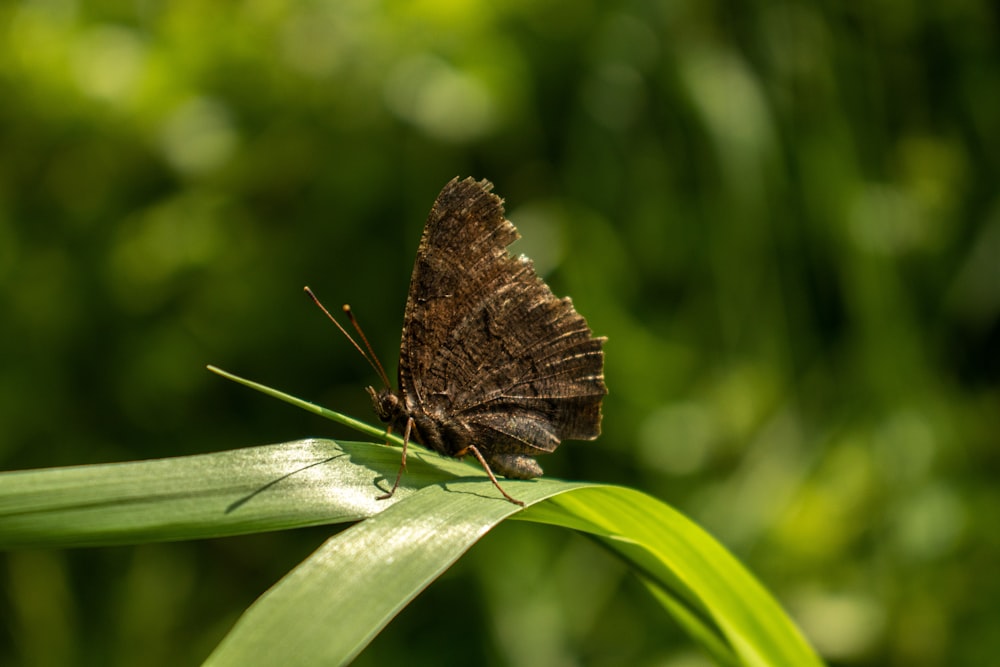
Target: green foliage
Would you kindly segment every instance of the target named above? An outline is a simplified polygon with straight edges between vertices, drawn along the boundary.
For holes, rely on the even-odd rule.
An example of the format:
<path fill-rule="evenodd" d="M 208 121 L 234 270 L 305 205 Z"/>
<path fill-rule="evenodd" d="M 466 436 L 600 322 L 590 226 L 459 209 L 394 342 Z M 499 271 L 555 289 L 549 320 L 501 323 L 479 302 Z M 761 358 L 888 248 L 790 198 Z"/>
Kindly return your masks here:
<path fill-rule="evenodd" d="M 568 443 L 541 462 L 550 476 L 638 488 L 683 510 L 759 574 L 829 663 L 849 665 L 979 666 L 997 656 L 1000 584 L 995 520 L 1000 291 L 996 258 L 1000 252 L 1000 58 L 995 3 L 853 3 L 538 2 L 376 3 L 354 0 L 248 3 L 35 1 L 0 4 L 0 466 L 12 470 L 181 456 L 317 435 L 341 437 L 313 416 L 243 393 L 200 370 L 209 360 L 355 415 L 367 415 L 370 372 L 298 292 L 307 283 L 329 302 L 351 302 L 384 361 L 396 355 L 407 282 L 422 223 L 439 187 L 456 174 L 490 178 L 524 237 L 518 249 L 533 257 L 557 295 L 571 295 L 598 335 L 608 335 L 604 435 L 594 443 Z M 0 664 L 187 664 L 208 654 L 251 601 L 329 536 L 324 528 L 131 547 L 20 550 L 0 555 Z M 531 531 L 505 521 L 394 621 L 358 660 L 358 664 L 440 664 L 441 653 L 482 664 L 675 664 L 688 659 L 686 640 L 654 623 L 648 596 L 605 552 L 565 531 Z M 438 640 L 457 606 L 476 629 Z"/>
<path fill-rule="evenodd" d="M 315 440 L 171 459 L 0 474 L 0 548 L 67 547 L 203 538 L 316 524 L 366 520 L 330 539 L 256 602 L 208 660 L 208 664 L 343 664 L 356 656 L 382 627 L 492 527 L 521 509 L 497 496 L 481 474 L 470 475 L 469 467 L 430 454 L 411 457 L 406 483 L 389 502 L 375 501 L 376 480 L 389 478 L 399 452 L 380 445 Z M 530 506 L 519 518 L 567 527 L 592 534 L 631 563 L 683 623 L 724 664 L 771 665 L 821 664 L 770 596 L 720 545 L 689 521 L 652 498 L 628 489 L 544 479 L 530 482 L 507 481 L 507 486 Z"/>

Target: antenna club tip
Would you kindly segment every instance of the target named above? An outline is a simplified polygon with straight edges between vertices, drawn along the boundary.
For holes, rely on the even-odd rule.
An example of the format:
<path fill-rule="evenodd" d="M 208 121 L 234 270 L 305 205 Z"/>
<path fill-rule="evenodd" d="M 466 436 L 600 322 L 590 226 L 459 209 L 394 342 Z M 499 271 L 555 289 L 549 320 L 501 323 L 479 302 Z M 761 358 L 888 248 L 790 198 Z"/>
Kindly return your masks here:
<path fill-rule="evenodd" d="M 344 304 L 342 307 L 343 312 L 347 313 L 351 313 L 351 306 L 348 304 Z"/>

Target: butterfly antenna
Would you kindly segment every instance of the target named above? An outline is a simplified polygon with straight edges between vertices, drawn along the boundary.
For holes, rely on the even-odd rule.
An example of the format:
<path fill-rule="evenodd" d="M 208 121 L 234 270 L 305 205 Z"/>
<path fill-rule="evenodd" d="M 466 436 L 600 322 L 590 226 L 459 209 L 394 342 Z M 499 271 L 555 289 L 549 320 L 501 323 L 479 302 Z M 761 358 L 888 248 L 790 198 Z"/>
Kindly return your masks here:
<path fill-rule="evenodd" d="M 387 375 L 378 358 L 359 324 L 353 314 L 352 310 L 348 304 L 343 305 L 343 311 L 346 315 L 361 339 L 364 343 L 368 351 L 376 369 L 386 388 L 391 390 L 391 385 Z"/>
<path fill-rule="evenodd" d="M 345 305 L 344 309 L 355 328 L 357 330 L 369 351 L 370 355 L 366 352 L 334 317 L 315 295 L 307 285 L 303 290 L 326 315 L 362 356 L 372 367 L 382 380 L 388 389 L 390 386 L 385 371 L 375 355 L 369 343 L 351 313 L 349 306 Z"/>

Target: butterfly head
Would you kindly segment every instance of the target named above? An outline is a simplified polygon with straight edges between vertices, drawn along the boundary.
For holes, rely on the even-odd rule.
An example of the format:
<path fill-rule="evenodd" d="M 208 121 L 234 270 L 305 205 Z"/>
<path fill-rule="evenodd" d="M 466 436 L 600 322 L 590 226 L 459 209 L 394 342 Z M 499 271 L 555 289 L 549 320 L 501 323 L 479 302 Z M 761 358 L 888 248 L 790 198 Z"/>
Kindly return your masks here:
<path fill-rule="evenodd" d="M 370 395 L 377 415 L 382 422 L 394 424 L 405 422 L 406 416 L 405 405 L 399 396 L 390 388 L 386 388 L 379 391 L 370 386 L 365 389 Z"/>

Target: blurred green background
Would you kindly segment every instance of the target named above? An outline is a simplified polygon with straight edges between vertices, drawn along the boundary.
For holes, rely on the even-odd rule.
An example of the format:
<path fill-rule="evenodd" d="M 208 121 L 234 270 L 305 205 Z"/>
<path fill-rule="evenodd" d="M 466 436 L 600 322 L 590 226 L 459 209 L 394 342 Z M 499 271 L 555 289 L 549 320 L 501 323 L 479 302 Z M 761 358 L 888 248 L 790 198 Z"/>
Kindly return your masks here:
<path fill-rule="evenodd" d="M 208 374 L 206 362 L 374 422 L 364 386 L 377 378 L 300 291 L 308 283 L 331 307 L 350 301 L 382 358 L 394 367 L 408 280 L 423 221 L 439 189 L 456 174 L 492 179 L 524 237 L 520 244 L 559 295 L 570 294 L 597 334 L 607 335 L 604 435 L 594 443 L 568 443 L 541 462 L 552 476 L 627 484 L 656 495 L 693 517 L 742 558 L 793 614 L 831 665 L 986 665 L 1000 653 L 1000 488 L 1000 5 L 990 1 L 861 3 L 526 0 L 495 2 L 263 1 L 241 3 L 40 0 L 0 5 L 0 467 L 18 469 L 174 456 L 319 436 L 355 438 L 350 432 Z M 332 533 L 324 528 L 201 542 L 0 554 L 0 663 L 16 665 L 191 665 L 204 658 L 246 605 Z M 572 534 L 517 523 L 501 526 L 394 621 L 357 664 L 700 665 L 704 660 L 628 573 L 596 545 Z"/>

